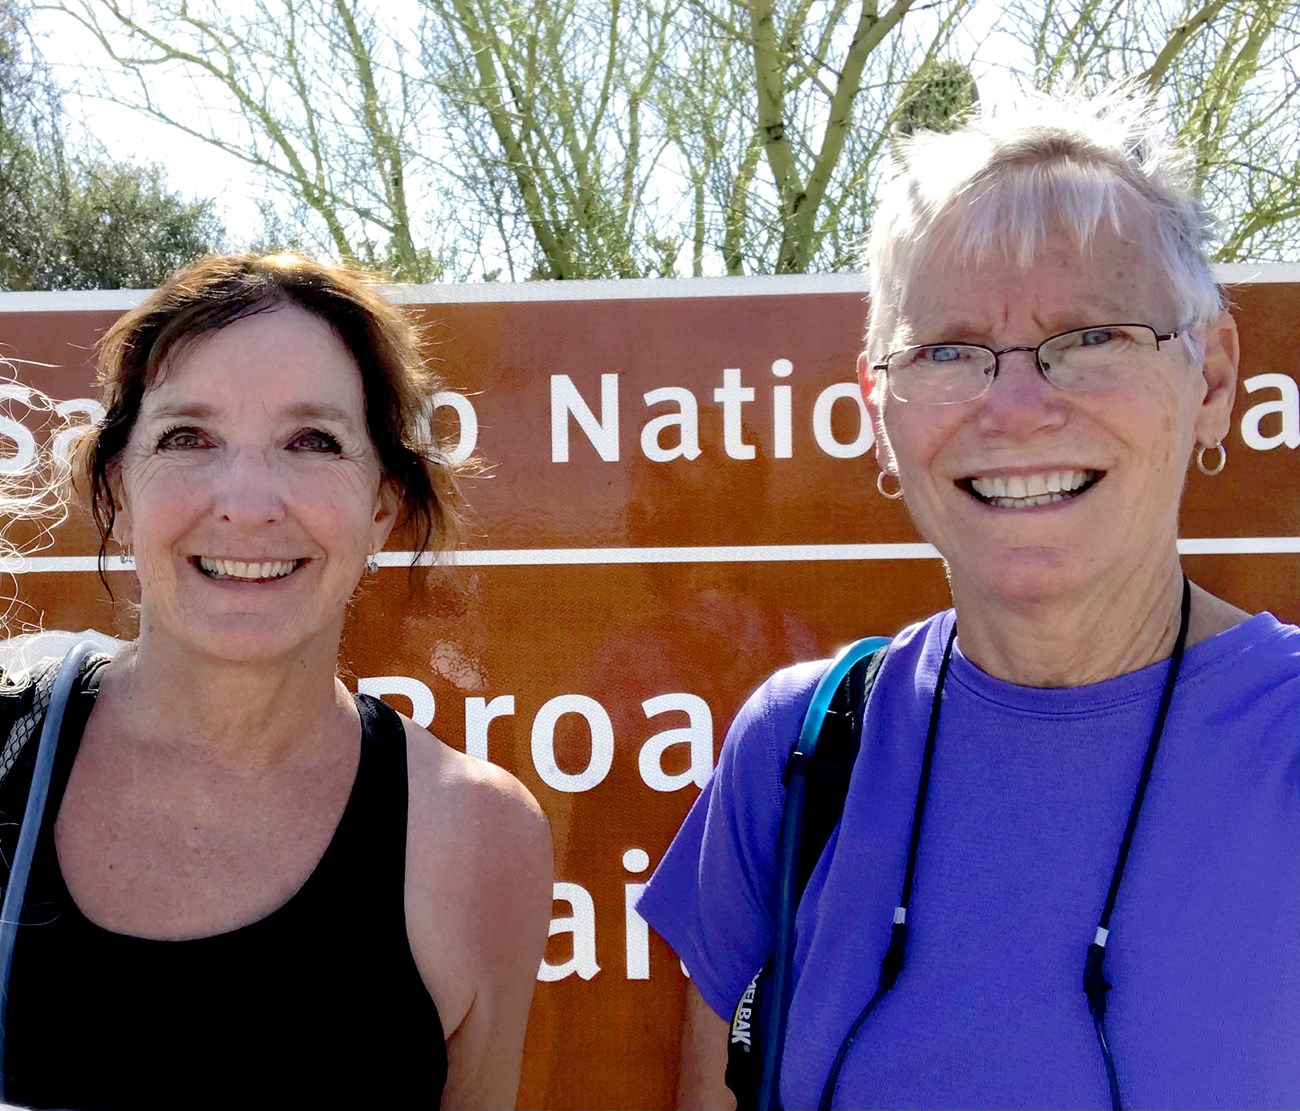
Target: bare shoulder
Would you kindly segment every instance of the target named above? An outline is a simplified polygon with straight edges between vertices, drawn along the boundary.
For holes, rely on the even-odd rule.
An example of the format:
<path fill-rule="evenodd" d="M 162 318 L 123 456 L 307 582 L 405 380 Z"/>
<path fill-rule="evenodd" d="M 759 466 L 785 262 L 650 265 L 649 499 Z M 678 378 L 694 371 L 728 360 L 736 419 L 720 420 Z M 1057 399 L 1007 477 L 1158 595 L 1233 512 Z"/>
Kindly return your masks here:
<path fill-rule="evenodd" d="M 505 914 L 509 920 L 529 902 L 543 903 L 549 918 L 553 857 L 549 824 L 538 803 L 520 781 L 502 768 L 450 748 L 421 727 L 403 717 L 407 740 L 409 787 L 408 847 L 408 885 L 427 892 L 445 908 L 447 895 L 471 917 Z M 485 940 L 490 940 L 499 931 L 492 929 Z"/>
<path fill-rule="evenodd" d="M 537 802 L 521 783 L 504 770 L 450 748 L 405 718 L 409 782 L 406 894 L 407 933 L 416 965 L 437 1006 L 446 1037 L 449 1071 L 443 1104 L 452 1108 L 514 1106 L 529 1002 L 546 943 L 552 903 L 553 857 L 549 826 Z"/>
<path fill-rule="evenodd" d="M 497 766 L 453 749 L 410 720 L 403 718 L 407 741 L 411 832 L 418 837 L 422 831 L 436 829 L 442 842 L 454 844 L 460 852 L 489 857 L 505 851 L 511 858 L 500 863 L 534 869 L 544 857 L 548 868 L 552 853 L 548 821 L 533 796 L 512 774 Z"/>

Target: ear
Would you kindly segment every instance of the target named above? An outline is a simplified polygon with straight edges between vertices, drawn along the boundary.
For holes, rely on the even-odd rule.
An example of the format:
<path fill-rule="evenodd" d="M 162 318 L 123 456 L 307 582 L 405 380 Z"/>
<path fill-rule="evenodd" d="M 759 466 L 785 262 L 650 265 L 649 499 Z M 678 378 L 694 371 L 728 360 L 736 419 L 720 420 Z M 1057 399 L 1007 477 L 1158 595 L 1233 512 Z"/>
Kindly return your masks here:
<path fill-rule="evenodd" d="M 1196 430 L 1197 444 L 1209 446 L 1227 439 L 1231 426 L 1231 412 L 1235 401 L 1239 355 L 1239 344 L 1236 323 L 1226 311 L 1206 327 L 1203 341 L 1205 352 L 1202 372 L 1205 380 L 1206 390 L 1196 417 Z"/>
<path fill-rule="evenodd" d="M 374 502 L 370 551 L 376 553 L 383 549 L 395 525 L 400 504 L 400 497 L 396 480 L 386 476 L 381 478 Z"/>
<path fill-rule="evenodd" d="M 128 501 L 125 495 L 120 459 L 115 459 L 108 465 L 106 474 L 108 486 L 114 509 L 114 516 L 111 536 L 124 550 L 132 547 L 132 530 L 133 524 Z"/>
<path fill-rule="evenodd" d="M 860 390 L 873 431 L 876 457 L 881 470 L 891 470 L 892 454 L 885 430 L 883 406 L 883 385 L 866 352 L 860 353 L 857 359 L 857 374 Z"/>

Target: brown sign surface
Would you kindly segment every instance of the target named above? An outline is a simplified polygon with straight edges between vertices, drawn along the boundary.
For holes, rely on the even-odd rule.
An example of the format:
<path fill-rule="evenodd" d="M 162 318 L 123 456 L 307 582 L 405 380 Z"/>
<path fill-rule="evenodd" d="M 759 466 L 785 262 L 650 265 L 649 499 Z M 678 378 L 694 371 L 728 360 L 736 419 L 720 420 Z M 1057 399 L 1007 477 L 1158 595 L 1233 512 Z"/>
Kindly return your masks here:
<path fill-rule="evenodd" d="M 748 692 L 776 666 L 829 653 L 855 636 L 892 631 L 947 604 L 943 566 L 918 540 L 902 507 L 875 494 L 875 463 L 851 373 L 865 314 L 862 298 L 845 280 L 759 279 L 722 282 L 655 282 L 401 291 L 428 324 L 433 360 L 460 397 L 442 399 L 460 446 L 489 465 L 470 485 L 474 532 L 470 547 L 421 600 L 410 596 L 398 537 L 377 580 L 356 599 L 342 658 L 346 675 L 426 723 L 448 743 L 500 763 L 524 780 L 550 815 L 558 856 L 552 936 L 536 997 L 525 1061 L 522 1104 L 545 1107 L 657 1107 L 673 1101 L 684 973 L 629 907 L 711 769 L 726 723 Z M 1300 446 L 1300 363 L 1292 323 L 1300 307 L 1300 274 L 1262 269 L 1232 290 L 1245 351 L 1227 470 L 1216 479 L 1190 474 L 1182 530 L 1190 575 L 1238 605 L 1299 620 L 1300 495 L 1295 452 Z M 0 353 L 21 362 L 19 374 L 80 413 L 94 414 L 90 385 L 93 342 L 129 300 L 127 295 L 4 295 L 0 297 Z M 96 544 L 84 519 L 71 521 L 17 579 L 17 593 L 47 628 L 125 630 L 93 571 Z M 20 401 L 0 421 L 0 451 L 27 451 Z M 132 576 L 113 570 L 114 590 L 129 599 Z"/>

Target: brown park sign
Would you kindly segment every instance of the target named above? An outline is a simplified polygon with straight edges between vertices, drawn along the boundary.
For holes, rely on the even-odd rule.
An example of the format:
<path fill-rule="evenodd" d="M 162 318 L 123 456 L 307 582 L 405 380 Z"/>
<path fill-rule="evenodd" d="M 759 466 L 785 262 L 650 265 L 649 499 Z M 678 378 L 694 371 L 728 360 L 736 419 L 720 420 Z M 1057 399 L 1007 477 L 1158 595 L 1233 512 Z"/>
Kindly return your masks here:
<path fill-rule="evenodd" d="M 914 532 L 902 505 L 877 496 L 871 442 L 852 376 L 865 313 L 859 278 L 837 277 L 398 288 L 392 292 L 426 321 L 432 360 L 455 392 L 440 396 L 457 453 L 481 458 L 487 471 L 469 485 L 474 537 L 422 600 L 410 597 L 399 536 L 354 605 L 341 659 L 345 678 L 387 698 L 448 742 L 512 770 L 548 811 L 557 849 L 552 934 L 536 995 L 525 1058 L 521 1105 L 555 1108 L 658 1107 L 672 1104 L 685 977 L 679 964 L 630 907 L 708 774 L 730 716 L 767 673 L 793 660 L 823 656 L 858 635 L 889 633 L 948 604 L 942 563 Z M 1226 473 L 1212 479 L 1191 471 L 1183 512 L 1182 547 L 1192 577 L 1243 608 L 1300 621 L 1300 342 L 1300 266 L 1227 268 L 1244 353 Z M 95 339 L 140 294 L 0 294 L 0 352 L 72 414 L 96 415 L 90 382 Z M 18 595 L 47 628 L 127 630 L 95 574 L 96 541 L 85 518 L 71 520 L 16 578 Z M 35 446 L 20 396 L 11 396 L 0 418 L 0 451 L 21 455 Z M 130 599 L 134 577 L 110 563 L 110 578 L 120 599 Z"/>

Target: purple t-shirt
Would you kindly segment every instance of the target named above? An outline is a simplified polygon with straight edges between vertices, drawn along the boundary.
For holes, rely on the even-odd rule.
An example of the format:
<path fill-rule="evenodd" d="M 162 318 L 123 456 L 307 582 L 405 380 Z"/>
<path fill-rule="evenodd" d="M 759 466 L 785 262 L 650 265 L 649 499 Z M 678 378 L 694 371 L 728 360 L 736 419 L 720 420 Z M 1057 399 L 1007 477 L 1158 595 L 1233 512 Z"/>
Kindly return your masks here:
<path fill-rule="evenodd" d="M 853 1042 L 837 1086 L 838 1107 L 1109 1107 L 1106 1077 L 1082 986 L 1085 955 L 1099 918 L 1166 673 L 1164 662 L 1096 685 L 1067 689 L 1027 688 L 993 679 L 963 657 L 958 641 L 948 676 L 913 894 L 906 968 Z M 1300 1107 L 1300 630 L 1263 613 L 1187 650 L 1114 914 L 1106 959 L 1109 1037 L 1126 1106 Z M 796 977 L 781 1083 L 785 1107 L 816 1107 L 833 1055 L 874 989 L 902 879 L 929 711 L 952 613 L 948 610 L 896 637 L 870 698 L 863 740 L 842 819 L 811 879 L 797 915 Z M 680 955 L 709 1006 L 726 1018 L 770 949 L 781 768 L 824 662 L 779 671 L 750 698 L 732 725 L 716 770 L 643 894 L 638 910 Z"/>

